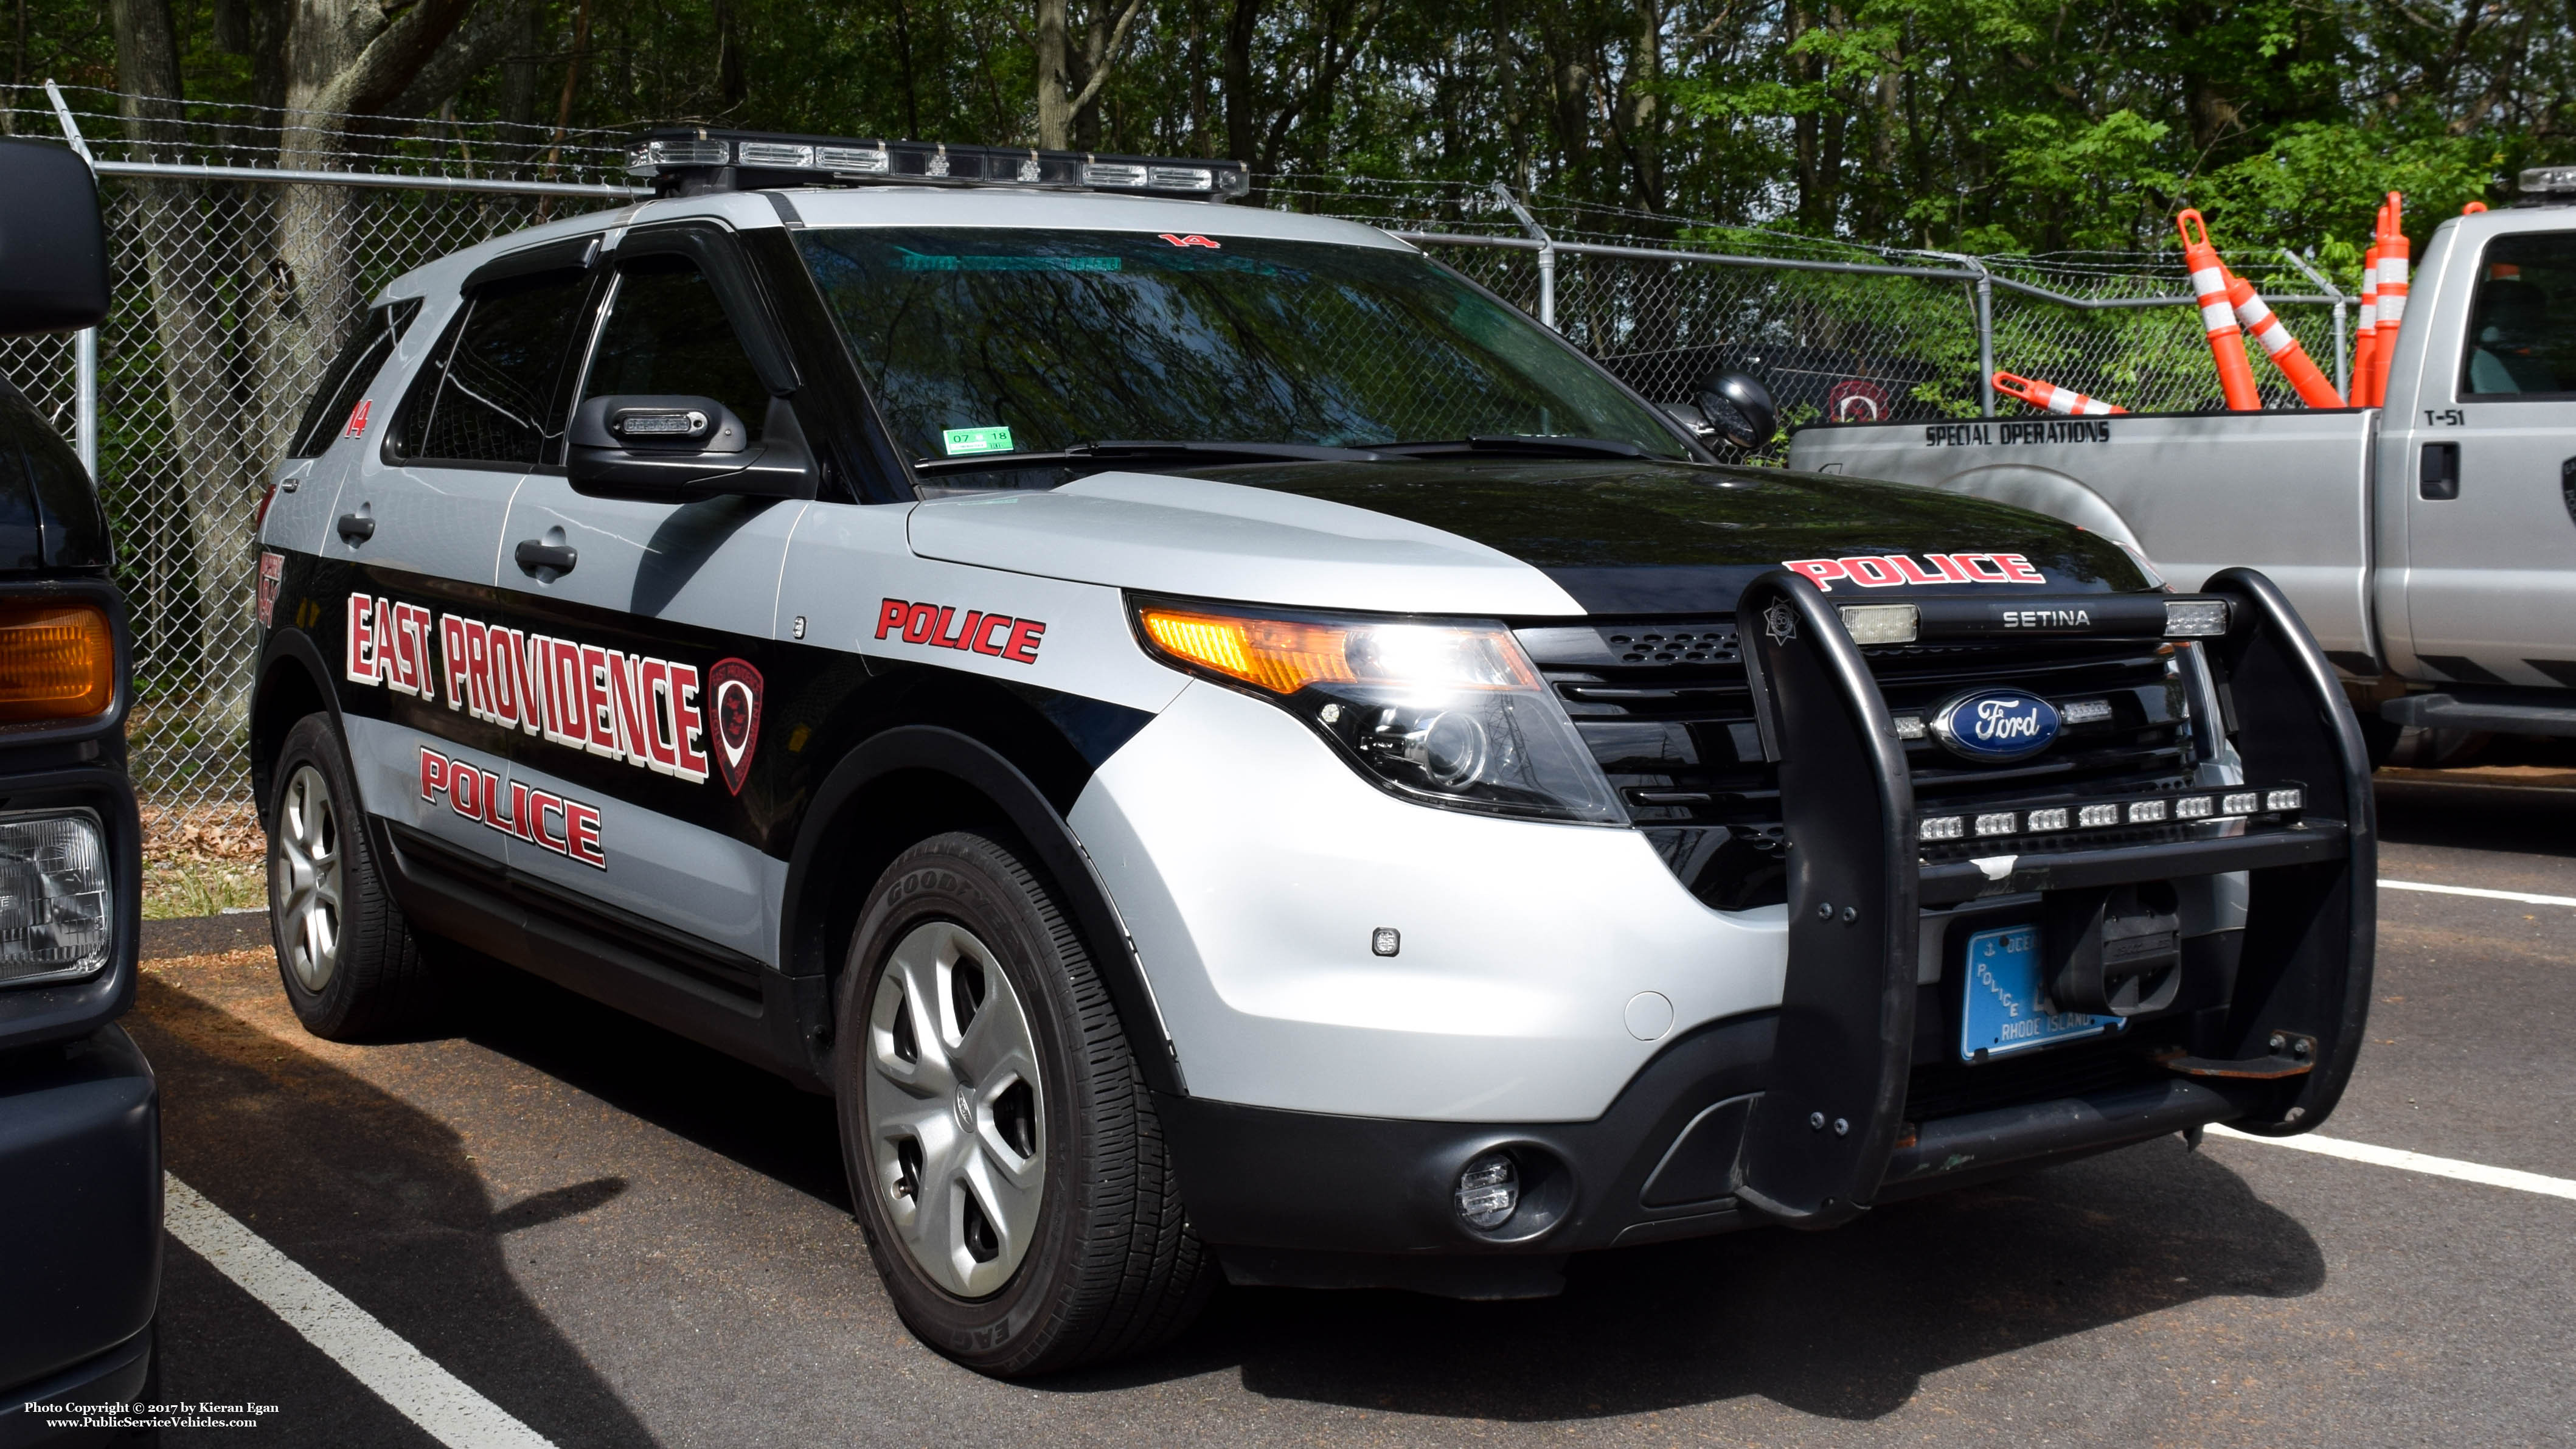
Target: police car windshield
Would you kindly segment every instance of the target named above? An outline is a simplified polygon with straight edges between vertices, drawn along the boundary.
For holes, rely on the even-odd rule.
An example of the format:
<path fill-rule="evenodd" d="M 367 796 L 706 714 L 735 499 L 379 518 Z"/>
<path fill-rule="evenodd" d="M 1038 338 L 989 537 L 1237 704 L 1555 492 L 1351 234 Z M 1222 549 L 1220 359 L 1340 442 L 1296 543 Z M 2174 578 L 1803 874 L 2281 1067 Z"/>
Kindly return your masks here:
<path fill-rule="evenodd" d="M 1106 440 L 1140 439 L 1361 449 L 1413 440 L 1568 437 L 1605 440 L 1649 457 L 1690 457 L 1672 429 L 1515 310 L 1492 301 L 1416 254 L 1388 248 L 1294 241 L 1088 231 L 842 228 L 799 232 L 801 249 L 900 443 L 922 461 L 1056 454 Z"/>

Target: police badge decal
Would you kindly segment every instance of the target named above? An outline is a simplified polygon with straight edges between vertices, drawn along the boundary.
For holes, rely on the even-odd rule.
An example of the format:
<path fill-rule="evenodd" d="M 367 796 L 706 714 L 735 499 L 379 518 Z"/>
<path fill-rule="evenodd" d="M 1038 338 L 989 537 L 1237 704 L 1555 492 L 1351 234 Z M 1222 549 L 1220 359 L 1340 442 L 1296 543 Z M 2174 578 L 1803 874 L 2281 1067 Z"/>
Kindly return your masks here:
<path fill-rule="evenodd" d="M 745 660 L 730 657 L 717 662 L 708 670 L 716 761 L 720 773 L 730 792 L 739 796 L 757 743 L 763 679 L 759 671 Z"/>

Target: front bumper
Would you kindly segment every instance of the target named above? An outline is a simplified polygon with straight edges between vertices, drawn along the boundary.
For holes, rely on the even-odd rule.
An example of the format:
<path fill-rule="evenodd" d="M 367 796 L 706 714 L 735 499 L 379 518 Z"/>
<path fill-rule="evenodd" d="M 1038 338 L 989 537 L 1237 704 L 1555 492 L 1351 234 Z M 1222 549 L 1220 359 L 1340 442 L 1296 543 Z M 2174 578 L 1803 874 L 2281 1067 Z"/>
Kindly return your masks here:
<path fill-rule="evenodd" d="M 141 1386 L 162 1269 L 162 1196 L 157 1085 L 148 1061 L 124 1030 L 111 1024 L 84 1038 L 10 1051 L 0 1063 L 0 1285 L 0 1446 L 35 1441 L 47 1435 L 40 1421 L 21 1418 L 22 1404 L 130 1399 Z"/>

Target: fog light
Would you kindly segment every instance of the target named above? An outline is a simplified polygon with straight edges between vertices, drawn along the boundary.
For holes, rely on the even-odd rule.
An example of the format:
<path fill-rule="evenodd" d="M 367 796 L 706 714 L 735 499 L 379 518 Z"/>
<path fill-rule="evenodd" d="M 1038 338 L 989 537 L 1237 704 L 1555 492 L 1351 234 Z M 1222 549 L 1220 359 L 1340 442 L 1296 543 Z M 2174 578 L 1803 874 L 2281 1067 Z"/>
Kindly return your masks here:
<path fill-rule="evenodd" d="M 2259 808 L 2260 796 L 2253 791 L 2225 794 L 2220 807 L 2222 814 L 2230 816 L 2250 814 Z"/>
<path fill-rule="evenodd" d="M 2027 818 L 2027 828 L 2033 832 L 2061 831 L 2068 828 L 2069 812 L 2064 808 L 2051 808 L 2030 811 Z"/>
<path fill-rule="evenodd" d="M 1519 1205 L 1520 1187 L 1516 1166 L 1508 1154 L 1494 1151 L 1474 1159 L 1460 1175 L 1455 1194 L 1458 1214 L 1469 1226 L 1483 1231 L 1499 1227 L 1511 1217 Z"/>
<path fill-rule="evenodd" d="M 1964 832 L 1964 818 L 1957 816 L 1925 818 L 1921 821 L 1918 830 L 1919 839 L 1926 841 L 1961 839 Z"/>
<path fill-rule="evenodd" d="M 112 938 L 112 899 L 106 849 L 96 818 L 86 810 L 0 821 L 0 985 L 77 977 L 96 971 L 108 959 Z"/>
<path fill-rule="evenodd" d="M 2265 809 L 2271 811 L 2297 811 L 2303 807 L 2303 791 L 2295 788 L 2274 790 L 2267 793 Z"/>
<path fill-rule="evenodd" d="M 2121 809 L 2116 805 L 2105 805 L 2082 806 L 2077 817 L 2079 826 L 2089 828 L 2113 826 L 2119 823 Z"/>
<path fill-rule="evenodd" d="M 2184 797 L 2175 802 L 2175 813 L 2177 818 L 2183 820 L 2196 820 L 2210 817 L 2214 811 L 2211 797 Z"/>

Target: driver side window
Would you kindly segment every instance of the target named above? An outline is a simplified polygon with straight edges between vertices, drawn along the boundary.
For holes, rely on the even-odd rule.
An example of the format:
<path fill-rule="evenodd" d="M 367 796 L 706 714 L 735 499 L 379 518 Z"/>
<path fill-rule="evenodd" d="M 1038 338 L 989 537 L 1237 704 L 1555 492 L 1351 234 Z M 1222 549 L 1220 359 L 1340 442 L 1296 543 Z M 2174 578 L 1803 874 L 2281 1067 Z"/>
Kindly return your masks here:
<path fill-rule="evenodd" d="M 749 443 L 761 441 L 770 400 L 711 285 L 688 256 L 647 255 L 620 263 L 613 304 L 582 392 L 582 400 L 611 395 L 686 395 L 710 398 L 727 406 L 743 421 Z"/>

